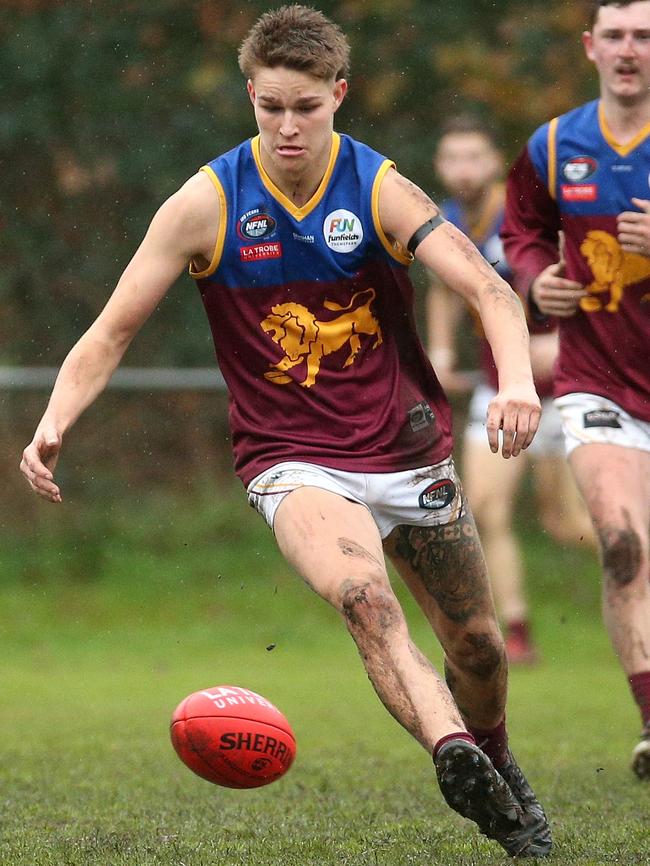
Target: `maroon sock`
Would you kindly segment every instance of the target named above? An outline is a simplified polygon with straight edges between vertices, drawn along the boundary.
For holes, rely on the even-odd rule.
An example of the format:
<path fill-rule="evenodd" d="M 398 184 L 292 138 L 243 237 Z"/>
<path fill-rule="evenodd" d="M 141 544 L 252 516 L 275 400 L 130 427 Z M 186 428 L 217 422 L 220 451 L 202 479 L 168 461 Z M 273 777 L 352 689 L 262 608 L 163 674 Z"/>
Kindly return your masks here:
<path fill-rule="evenodd" d="M 634 698 L 641 712 L 642 722 L 643 726 L 650 726 L 650 671 L 630 675 L 628 679 Z"/>
<path fill-rule="evenodd" d="M 464 731 L 459 731 L 444 736 L 435 743 L 432 754 L 434 759 L 442 746 L 449 741 L 457 739 L 467 741 L 473 744 L 476 744 L 474 738 L 471 733 Z"/>
<path fill-rule="evenodd" d="M 501 723 L 492 729 L 486 730 L 470 726 L 469 729 L 479 747 L 490 759 L 493 765 L 497 768 L 506 763 L 508 759 L 508 736 L 506 728 L 505 717 Z"/>
<path fill-rule="evenodd" d="M 514 621 L 508 622 L 506 628 L 508 636 L 516 637 L 526 644 L 530 642 L 530 630 L 529 623 L 523 619 L 518 621 Z"/>

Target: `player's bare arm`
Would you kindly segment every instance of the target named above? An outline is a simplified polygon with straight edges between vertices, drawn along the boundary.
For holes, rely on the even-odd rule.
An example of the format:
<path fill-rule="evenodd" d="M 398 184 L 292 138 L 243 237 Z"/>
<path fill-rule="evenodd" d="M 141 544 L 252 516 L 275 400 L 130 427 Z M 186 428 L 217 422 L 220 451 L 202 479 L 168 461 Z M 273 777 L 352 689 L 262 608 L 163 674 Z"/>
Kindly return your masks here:
<path fill-rule="evenodd" d="M 216 241 L 219 219 L 217 195 L 208 177 L 199 172 L 164 203 L 154 217 L 140 246 L 123 273 L 113 293 L 100 315 L 72 349 L 64 361 L 57 378 L 48 406 L 31 442 L 22 454 L 21 469 L 32 489 L 51 502 L 61 502 L 60 490 L 53 477 L 64 434 L 105 387 L 131 341 L 191 259 L 210 262 Z"/>
<path fill-rule="evenodd" d="M 461 298 L 457 293 L 451 291 L 432 275 L 428 291 L 426 308 L 429 358 L 436 371 L 437 376 L 446 393 L 461 393 L 470 391 L 474 383 L 472 376 L 458 370 L 455 338 L 465 307 Z"/>
<path fill-rule="evenodd" d="M 512 289 L 487 262 L 464 234 L 448 222 L 443 222 L 426 235 L 416 248 L 417 258 L 443 282 L 459 294 L 479 313 L 486 336 L 490 344 L 499 375 L 499 392 L 490 405 L 487 421 L 488 440 L 492 451 L 499 451 L 499 429 L 503 430 L 502 453 L 504 457 L 516 456 L 531 443 L 538 426 L 542 408 L 534 388 L 530 362 L 528 329 L 520 302 Z M 439 209 L 423 191 L 394 171 L 388 171 L 384 177 L 379 196 L 379 214 L 384 231 L 406 247 L 414 232 L 433 217 L 439 216 Z"/>

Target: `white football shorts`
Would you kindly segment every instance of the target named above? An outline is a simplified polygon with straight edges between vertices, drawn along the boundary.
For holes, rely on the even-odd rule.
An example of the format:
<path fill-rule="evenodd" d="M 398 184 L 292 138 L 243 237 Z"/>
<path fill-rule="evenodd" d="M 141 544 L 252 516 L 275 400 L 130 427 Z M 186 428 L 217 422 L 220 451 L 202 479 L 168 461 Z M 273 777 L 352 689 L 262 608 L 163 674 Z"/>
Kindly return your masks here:
<path fill-rule="evenodd" d="M 438 526 L 453 522 L 465 514 L 463 491 L 451 457 L 436 465 L 392 473 L 356 473 L 300 462 L 285 462 L 275 465 L 252 480 L 247 489 L 249 504 L 261 514 L 272 529 L 277 508 L 287 494 L 300 487 L 317 487 L 337 494 L 368 509 L 376 523 L 382 538 L 386 538 L 395 527 L 401 524 L 421 526 Z"/>
<path fill-rule="evenodd" d="M 576 447 L 586 444 L 611 444 L 650 452 L 650 422 L 641 420 L 632 416 L 611 400 L 594 394 L 578 392 L 565 395 L 556 399 L 555 404 L 561 414 L 565 439 L 566 455 L 570 454 Z"/>
<path fill-rule="evenodd" d="M 532 443 L 525 453 L 535 457 L 564 455 L 564 439 L 560 414 L 554 405 L 553 399 L 549 397 L 541 400 L 542 412 L 540 423 Z M 466 438 L 473 442 L 484 442 L 487 451 L 489 447 L 486 429 L 487 412 L 489 404 L 497 392 L 491 387 L 485 384 L 480 384 L 474 390 L 468 409 L 468 420 L 464 434 Z"/>

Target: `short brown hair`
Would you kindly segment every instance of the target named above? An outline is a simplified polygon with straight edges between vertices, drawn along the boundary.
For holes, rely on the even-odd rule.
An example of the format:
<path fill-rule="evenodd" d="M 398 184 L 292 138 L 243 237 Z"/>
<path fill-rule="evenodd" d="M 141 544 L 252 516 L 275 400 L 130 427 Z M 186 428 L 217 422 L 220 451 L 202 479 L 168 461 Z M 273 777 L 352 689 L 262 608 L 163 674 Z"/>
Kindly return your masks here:
<path fill-rule="evenodd" d="M 461 113 L 463 114 L 453 115 L 446 120 L 440 127 L 438 135 L 438 145 L 447 135 L 461 134 L 475 134 L 480 135 L 486 139 L 495 150 L 500 150 L 500 144 L 495 129 L 479 116 L 471 113 Z"/>
<path fill-rule="evenodd" d="M 588 25 L 589 29 L 592 29 L 596 22 L 601 7 L 606 6 L 613 6 L 622 7 L 630 5 L 638 0 L 590 0 L 589 7 L 589 14 Z"/>
<path fill-rule="evenodd" d="M 318 10 L 303 5 L 287 5 L 280 8 L 266 12 L 254 24 L 240 47 L 238 56 L 240 69 L 247 78 L 252 78 L 259 67 L 274 68 L 280 66 L 307 73 L 318 79 L 327 80 L 348 77 L 350 48 L 347 38 L 339 27 Z"/>

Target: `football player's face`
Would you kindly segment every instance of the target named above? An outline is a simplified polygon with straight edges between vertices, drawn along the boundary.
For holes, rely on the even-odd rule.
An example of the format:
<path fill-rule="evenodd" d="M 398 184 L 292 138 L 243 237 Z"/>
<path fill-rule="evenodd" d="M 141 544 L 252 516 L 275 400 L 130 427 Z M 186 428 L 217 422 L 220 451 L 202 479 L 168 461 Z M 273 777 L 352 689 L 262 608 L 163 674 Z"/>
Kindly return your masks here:
<path fill-rule="evenodd" d="M 247 87 L 254 109 L 264 156 L 282 173 L 302 172 L 312 164 L 321 160 L 325 154 L 329 157 L 334 114 L 341 103 L 347 90 L 347 83 L 343 78 L 336 81 L 324 81 L 302 72 L 281 67 L 269 68 L 264 67 L 257 70 L 253 80 L 249 80 Z"/>
<path fill-rule="evenodd" d="M 596 66 L 600 76 L 603 93 L 608 94 L 622 102 L 633 104 L 650 98 L 650 0 L 640 0 L 624 7 L 606 6 L 600 8 L 592 31 L 583 34 L 583 42 L 587 56 Z"/>
<path fill-rule="evenodd" d="M 449 193 L 463 201 L 471 202 L 481 197 L 500 175 L 502 168 L 502 158 L 488 138 L 480 132 L 454 132 L 444 135 L 438 146 L 434 163 L 437 174 Z"/>

